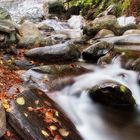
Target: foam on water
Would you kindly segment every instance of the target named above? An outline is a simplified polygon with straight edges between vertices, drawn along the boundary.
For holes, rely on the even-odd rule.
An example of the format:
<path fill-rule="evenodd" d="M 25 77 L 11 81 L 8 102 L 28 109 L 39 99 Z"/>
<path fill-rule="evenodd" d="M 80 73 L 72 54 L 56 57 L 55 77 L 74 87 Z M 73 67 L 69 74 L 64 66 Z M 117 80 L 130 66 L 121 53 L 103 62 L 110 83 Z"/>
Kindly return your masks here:
<path fill-rule="evenodd" d="M 140 89 L 137 83 L 137 73 L 133 71 L 126 70 L 120 67 L 119 62 L 117 65 L 116 63 L 107 66 L 103 68 L 96 67 L 93 72 L 86 74 L 80 76 L 75 78 L 76 82 L 71 86 L 69 86 L 65 88 L 55 96 L 55 100 L 65 111 L 70 117 L 71 118 L 85 140 L 94 140 L 92 139 L 101 140 L 114 140 L 118 139 L 119 134 L 117 134 L 122 132 L 120 132 L 110 128 L 106 122 L 102 117 L 102 115 L 100 115 L 100 111 L 99 107 L 90 100 L 88 95 L 85 90 L 99 83 L 104 80 L 112 80 L 120 83 L 128 87 L 132 92 L 137 104 L 140 105 L 140 95 L 139 93 Z M 115 117 L 114 115 L 113 118 Z"/>

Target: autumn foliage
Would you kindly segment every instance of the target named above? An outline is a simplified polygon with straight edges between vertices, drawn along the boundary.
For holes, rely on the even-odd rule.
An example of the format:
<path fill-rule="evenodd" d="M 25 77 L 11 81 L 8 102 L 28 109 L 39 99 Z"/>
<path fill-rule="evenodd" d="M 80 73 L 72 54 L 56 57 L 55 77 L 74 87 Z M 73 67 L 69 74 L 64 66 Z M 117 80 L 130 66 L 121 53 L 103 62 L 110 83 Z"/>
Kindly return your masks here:
<path fill-rule="evenodd" d="M 132 16 L 139 17 L 140 17 L 140 0 L 131 0 L 130 5 L 127 11 L 127 15 L 131 16 L 130 15 Z"/>

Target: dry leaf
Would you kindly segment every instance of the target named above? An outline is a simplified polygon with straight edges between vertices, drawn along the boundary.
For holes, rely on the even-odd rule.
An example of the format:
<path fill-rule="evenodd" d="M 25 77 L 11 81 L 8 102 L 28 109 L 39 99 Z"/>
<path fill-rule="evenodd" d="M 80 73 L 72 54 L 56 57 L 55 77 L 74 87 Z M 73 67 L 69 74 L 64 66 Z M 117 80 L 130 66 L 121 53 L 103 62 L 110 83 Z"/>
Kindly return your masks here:
<path fill-rule="evenodd" d="M 59 134 L 60 132 L 61 136 L 66 137 L 70 134 L 69 133 L 66 129 L 59 129 Z"/>
<path fill-rule="evenodd" d="M 18 97 L 16 100 L 16 102 L 20 105 L 24 105 L 25 103 L 25 101 L 23 97 Z"/>
<path fill-rule="evenodd" d="M 41 130 L 41 133 L 46 137 L 50 136 L 49 135 L 45 130 Z"/>

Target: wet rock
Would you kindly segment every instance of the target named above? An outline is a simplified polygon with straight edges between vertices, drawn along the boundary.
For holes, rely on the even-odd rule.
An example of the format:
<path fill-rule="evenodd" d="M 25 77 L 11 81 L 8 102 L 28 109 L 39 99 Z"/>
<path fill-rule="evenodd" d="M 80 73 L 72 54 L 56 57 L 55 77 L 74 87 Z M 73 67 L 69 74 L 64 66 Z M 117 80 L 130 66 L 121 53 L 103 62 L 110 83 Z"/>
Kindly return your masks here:
<path fill-rule="evenodd" d="M 112 37 L 116 35 L 110 30 L 104 29 L 103 29 L 101 30 L 96 34 L 95 38 L 101 38 L 108 37 Z"/>
<path fill-rule="evenodd" d="M 126 62 L 124 66 L 126 67 L 125 68 L 139 72 L 140 72 L 140 57 L 136 59 L 130 58 L 127 60 L 127 64 Z"/>
<path fill-rule="evenodd" d="M 140 30 L 136 29 L 130 29 L 132 30 L 127 30 L 126 33 L 125 31 L 123 35 L 136 34 L 140 34 Z"/>
<path fill-rule="evenodd" d="M 116 17 L 111 15 L 106 15 L 108 16 L 105 16 L 97 18 L 91 22 L 87 23 L 85 27 L 84 28 L 84 34 L 88 35 L 89 36 L 95 36 L 99 31 L 103 29 L 107 29 L 112 31 L 116 34 L 118 34 L 118 30 L 117 30 L 119 26 L 117 22 L 117 18 Z"/>
<path fill-rule="evenodd" d="M 6 130 L 6 117 L 4 109 L 1 102 L 0 103 L 0 137 L 4 135 Z"/>
<path fill-rule="evenodd" d="M 15 32 L 16 28 L 14 23 L 12 21 L 4 20 L 0 20 L 0 32 L 6 33 L 11 34 L 9 33 Z"/>
<path fill-rule="evenodd" d="M 17 27 L 12 21 L 8 20 L 0 20 L 0 33 L 1 31 L 0 36 L 0 47 L 4 48 L 8 46 L 10 45 L 8 44 L 16 43 L 17 42 L 16 33 Z"/>
<path fill-rule="evenodd" d="M 139 29 L 140 28 L 139 25 L 133 24 L 127 24 L 129 25 L 121 26 L 118 28 L 118 35 L 123 35 L 126 31 L 134 29 Z"/>
<path fill-rule="evenodd" d="M 96 63 L 100 57 L 104 56 L 105 55 L 110 51 L 113 49 L 113 45 L 109 43 L 102 41 L 104 42 L 98 42 L 95 44 L 94 44 L 83 51 L 82 55 L 83 59 L 87 61 L 91 61 Z"/>
<path fill-rule="evenodd" d="M 1 7 L 0 8 L 0 20 L 11 20 L 11 17 L 8 11 L 5 9 Z"/>
<path fill-rule="evenodd" d="M 37 72 L 49 74 L 54 75 L 62 76 L 75 75 L 79 75 L 83 73 L 90 71 L 85 68 L 81 66 L 75 64 L 71 64 L 69 65 L 49 65 L 36 67 L 32 68 L 32 70 Z"/>
<path fill-rule="evenodd" d="M 20 68 L 21 69 L 28 69 L 26 70 L 30 69 L 35 66 L 35 63 L 34 65 L 32 61 L 24 60 L 14 60 L 14 64 Z"/>
<path fill-rule="evenodd" d="M 39 30 L 34 23 L 33 23 L 29 21 L 25 21 L 20 27 L 19 29 L 19 33 L 21 37 L 20 38 L 19 45 L 24 46 L 34 45 L 38 46 L 40 42 L 41 34 Z"/>
<path fill-rule="evenodd" d="M 91 89 L 89 91 L 89 95 L 93 101 L 99 102 L 103 104 L 110 105 L 108 106 L 129 107 L 127 106 L 133 107 L 135 105 L 135 101 L 132 95 L 132 93 L 129 88 L 128 88 L 125 86 L 120 84 L 120 83 L 113 81 L 103 81 L 103 82 L 95 86 Z"/>
<path fill-rule="evenodd" d="M 41 30 L 50 31 L 50 32 L 54 31 L 54 29 L 46 24 L 45 22 L 41 22 L 37 24 L 38 29 Z"/>
<path fill-rule="evenodd" d="M 80 52 L 75 45 L 67 43 L 63 44 L 61 44 L 50 46 L 43 47 L 37 48 L 32 49 L 25 53 L 25 56 L 28 58 L 35 60 L 44 62 L 49 63 L 59 63 L 64 62 L 62 63 L 66 62 L 77 61 L 78 58 L 80 58 Z"/>
<path fill-rule="evenodd" d="M 114 37 L 112 37 L 100 39 L 100 41 L 105 41 L 109 43 L 120 45 L 139 45 L 140 43 L 140 36 L 135 34 L 136 35 L 126 35 Z"/>

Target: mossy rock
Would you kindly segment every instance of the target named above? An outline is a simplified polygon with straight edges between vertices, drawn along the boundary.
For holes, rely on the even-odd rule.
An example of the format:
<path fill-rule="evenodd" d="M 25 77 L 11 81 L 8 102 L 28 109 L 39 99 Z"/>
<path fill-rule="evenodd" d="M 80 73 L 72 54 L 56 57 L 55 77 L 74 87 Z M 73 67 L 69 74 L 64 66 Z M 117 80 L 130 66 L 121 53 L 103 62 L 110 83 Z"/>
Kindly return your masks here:
<path fill-rule="evenodd" d="M 99 102 L 99 103 L 111 106 L 125 107 L 129 107 L 128 106 L 132 107 L 136 104 L 134 98 L 133 98 L 131 90 L 127 87 L 117 82 L 113 81 L 103 81 L 99 84 L 98 84 L 91 89 L 89 91 L 89 95 L 93 101 Z"/>

